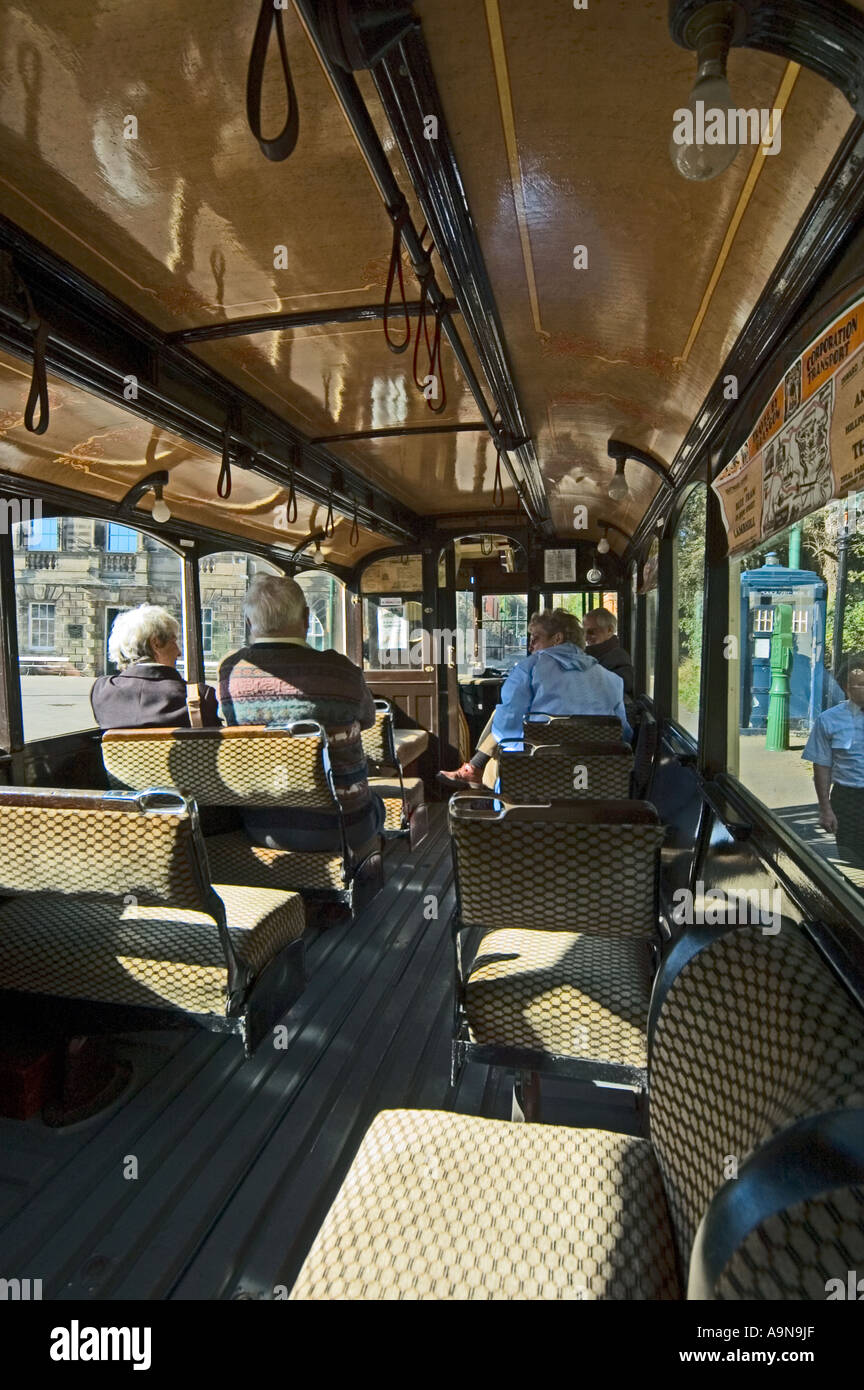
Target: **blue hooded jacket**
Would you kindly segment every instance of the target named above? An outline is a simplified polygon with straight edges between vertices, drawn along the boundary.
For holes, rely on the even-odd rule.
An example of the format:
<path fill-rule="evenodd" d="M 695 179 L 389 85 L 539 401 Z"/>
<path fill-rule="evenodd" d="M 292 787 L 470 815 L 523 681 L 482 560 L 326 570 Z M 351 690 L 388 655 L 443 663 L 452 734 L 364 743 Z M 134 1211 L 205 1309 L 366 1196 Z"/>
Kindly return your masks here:
<path fill-rule="evenodd" d="M 594 658 L 572 643 L 562 643 L 531 655 L 515 664 L 502 687 L 501 702 L 496 708 L 492 725 L 492 733 L 498 743 L 506 739 L 522 739 L 522 719 L 531 712 L 559 715 L 617 715 L 621 721 L 623 737 L 630 740 L 632 733 L 625 714 L 622 678 L 601 666 Z"/>

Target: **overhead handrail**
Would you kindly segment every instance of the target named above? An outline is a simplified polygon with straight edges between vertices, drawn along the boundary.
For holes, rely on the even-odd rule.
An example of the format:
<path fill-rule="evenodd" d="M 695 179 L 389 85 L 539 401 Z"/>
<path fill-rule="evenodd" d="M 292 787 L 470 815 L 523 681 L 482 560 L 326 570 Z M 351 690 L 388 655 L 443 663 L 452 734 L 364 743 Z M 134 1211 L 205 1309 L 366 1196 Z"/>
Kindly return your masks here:
<path fill-rule="evenodd" d="M 395 212 L 388 208 L 393 222 L 393 236 L 384 303 L 385 313 L 382 321 L 385 339 L 388 347 L 393 353 L 400 354 L 406 350 L 411 340 L 411 323 L 407 305 L 401 256 L 402 232 L 409 217 L 409 210 L 404 198 L 401 205 Z M 390 337 L 388 324 L 394 281 L 398 273 L 399 290 L 405 321 L 405 340 L 399 344 Z"/>
<path fill-rule="evenodd" d="M 272 161 L 282 161 L 292 153 L 299 135 L 299 114 L 287 51 L 281 10 L 275 7 L 272 0 L 262 0 L 251 51 L 247 79 L 246 98 L 247 118 L 250 129 L 264 155 Z M 286 86 L 288 112 L 282 131 L 272 139 L 264 137 L 261 127 L 261 106 L 264 72 L 272 27 L 276 30 L 279 54 Z"/>

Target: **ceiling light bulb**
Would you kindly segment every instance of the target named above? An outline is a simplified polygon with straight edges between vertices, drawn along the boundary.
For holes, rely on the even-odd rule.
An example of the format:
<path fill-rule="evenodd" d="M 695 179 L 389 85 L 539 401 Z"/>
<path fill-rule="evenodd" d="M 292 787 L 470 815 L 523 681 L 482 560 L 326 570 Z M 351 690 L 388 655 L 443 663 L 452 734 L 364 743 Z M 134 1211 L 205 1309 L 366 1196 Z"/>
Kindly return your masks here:
<path fill-rule="evenodd" d="M 608 553 L 610 549 L 610 545 L 608 540 L 605 536 L 599 540 L 597 544 L 597 551 L 599 554 L 604 555 Z"/>
<path fill-rule="evenodd" d="M 153 520 L 159 523 L 165 523 L 171 519 L 171 512 L 161 495 L 157 495 L 156 499 L 153 505 L 151 513 Z"/>
<path fill-rule="evenodd" d="M 595 566 L 587 571 L 586 577 L 587 581 L 592 584 L 597 584 L 601 582 L 603 577 L 601 570 Z"/>
<path fill-rule="evenodd" d="M 607 494 L 609 498 L 615 501 L 622 501 L 630 496 L 630 491 L 623 470 L 623 463 L 619 462 L 616 466 L 616 472 L 608 487 Z"/>
<path fill-rule="evenodd" d="M 707 181 L 722 173 L 734 160 L 740 148 L 735 137 L 737 128 L 731 91 L 725 76 L 716 73 L 697 76 L 686 107 L 678 108 L 673 117 L 673 129 L 670 141 L 670 156 L 679 173 L 688 180 Z"/>

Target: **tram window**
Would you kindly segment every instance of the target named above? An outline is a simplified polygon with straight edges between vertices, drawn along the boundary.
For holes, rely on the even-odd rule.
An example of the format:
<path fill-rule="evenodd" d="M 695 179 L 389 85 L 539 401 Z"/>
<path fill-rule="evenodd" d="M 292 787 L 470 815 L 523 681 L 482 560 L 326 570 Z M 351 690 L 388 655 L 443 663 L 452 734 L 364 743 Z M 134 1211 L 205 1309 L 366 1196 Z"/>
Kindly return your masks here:
<path fill-rule="evenodd" d="M 243 552 L 225 551 L 203 557 L 199 563 L 199 571 L 205 673 L 208 682 L 213 683 L 217 675 L 219 665 L 223 658 L 246 643 L 246 626 L 243 611 L 243 604 L 248 584 L 256 573 L 280 575 L 281 571 L 260 557 Z"/>
<path fill-rule="evenodd" d="M 854 518 L 864 510 L 864 493 L 857 498 L 828 504 L 731 563 L 730 600 L 737 618 L 739 660 L 729 662 L 730 706 L 738 720 L 733 728 L 730 767 L 737 765 L 739 780 L 780 817 L 809 847 L 864 889 L 864 865 L 860 818 L 850 846 L 836 835 L 822 825 L 811 762 L 801 756 L 818 715 L 847 701 L 838 679 L 845 656 L 864 650 L 864 534 L 857 531 Z M 772 640 L 776 665 L 779 645 L 787 645 L 792 655 L 780 686 L 788 679 L 788 713 L 781 689 L 772 690 Z M 855 760 L 844 766 L 842 779 L 852 790 L 851 800 L 864 803 L 864 788 L 855 792 Z M 854 716 L 849 730 L 854 741 Z"/>
<path fill-rule="evenodd" d="M 471 675 L 475 669 L 486 665 L 483 630 L 477 627 L 475 611 L 475 597 L 474 590 L 457 590 L 456 597 L 457 653 L 458 675 Z"/>
<path fill-rule="evenodd" d="M 705 554 L 705 532 L 707 489 L 701 482 L 693 488 L 682 510 L 675 535 L 674 566 L 676 600 L 678 613 L 677 674 L 673 694 L 673 715 L 684 729 L 696 739 L 699 719 Z"/>
<path fill-rule="evenodd" d="M 481 612 L 486 664 L 493 667 L 509 668 L 527 655 L 527 594 L 486 595 L 482 597 Z"/>
<path fill-rule="evenodd" d="M 397 595 L 383 595 L 363 596 L 363 663 L 365 669 L 380 670 L 394 668 L 407 668 L 420 669 L 423 664 L 423 646 L 415 634 L 422 629 L 422 595 L 412 597 Z"/>
<path fill-rule="evenodd" d="M 310 614 L 310 621 L 307 639 L 310 645 L 319 650 L 331 648 L 345 654 L 345 629 L 344 586 L 330 574 L 315 572 L 305 572 L 296 576 L 297 582 L 304 591 Z"/>
<path fill-rule="evenodd" d="M 146 602 L 165 607 L 181 621 L 182 566 L 180 557 L 167 546 L 128 527 L 117 528 L 129 535 L 122 547 L 111 544 L 111 524 L 95 526 L 90 518 L 43 518 L 13 527 L 13 552 L 18 621 L 19 665 L 25 740 L 30 741 L 94 727 L 89 695 L 94 679 L 115 669 L 108 659 L 108 639 L 114 619 L 121 612 Z"/>
<path fill-rule="evenodd" d="M 655 682 L 657 634 L 659 541 L 655 536 L 651 542 L 642 570 L 641 592 L 645 594 L 645 629 L 643 634 L 645 658 L 645 692 L 653 701 L 655 693 Z"/>

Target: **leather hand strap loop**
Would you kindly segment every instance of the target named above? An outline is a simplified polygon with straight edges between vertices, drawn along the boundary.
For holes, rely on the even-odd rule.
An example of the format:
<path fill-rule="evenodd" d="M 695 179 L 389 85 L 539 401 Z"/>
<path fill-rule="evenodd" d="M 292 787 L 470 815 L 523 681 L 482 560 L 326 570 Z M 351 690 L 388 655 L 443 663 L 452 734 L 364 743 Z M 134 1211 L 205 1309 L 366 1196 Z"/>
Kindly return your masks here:
<path fill-rule="evenodd" d="M 49 324 L 43 320 L 39 320 L 35 326 L 34 337 L 32 379 L 24 414 L 24 422 L 27 430 L 36 434 L 44 434 L 49 426 L 49 406 L 45 352 L 50 330 Z M 39 422 L 35 425 L 34 418 L 37 399 L 39 404 Z"/>
<path fill-rule="evenodd" d="M 402 229 L 410 214 L 405 202 L 394 217 L 393 226 L 393 237 L 390 262 L 385 293 L 385 314 L 383 320 L 384 336 L 390 350 L 397 355 L 404 352 L 410 343 L 411 335 L 411 321 L 408 313 L 401 256 Z M 388 321 L 394 281 L 398 274 L 400 300 L 403 307 L 405 323 L 405 338 L 401 343 L 395 342 L 390 337 Z"/>
<path fill-rule="evenodd" d="M 359 531 L 358 520 L 357 503 L 355 498 L 352 521 L 352 526 L 349 538 L 349 543 L 352 548 L 357 546 L 359 542 Z"/>
<path fill-rule="evenodd" d="M 282 161 L 292 153 L 299 135 L 299 118 L 296 95 L 291 74 L 284 34 L 282 12 L 274 7 L 273 0 L 262 0 L 251 52 L 247 77 L 246 100 L 247 118 L 250 129 L 265 156 L 272 161 Z M 289 110 L 282 131 L 273 138 L 264 138 L 261 129 L 261 102 L 265 65 L 272 27 L 276 30 L 280 59 L 284 76 Z"/>
<path fill-rule="evenodd" d="M 501 474 L 501 453 L 498 449 L 496 452 L 496 464 L 494 481 L 493 486 L 493 506 L 498 507 L 503 506 L 504 498 L 503 484 Z"/>
<path fill-rule="evenodd" d="M 223 446 L 221 466 L 217 484 L 217 496 L 224 501 L 230 498 L 232 489 L 230 450 L 230 439 L 227 427 L 223 437 Z"/>

